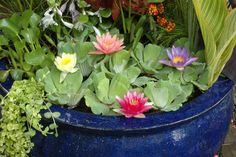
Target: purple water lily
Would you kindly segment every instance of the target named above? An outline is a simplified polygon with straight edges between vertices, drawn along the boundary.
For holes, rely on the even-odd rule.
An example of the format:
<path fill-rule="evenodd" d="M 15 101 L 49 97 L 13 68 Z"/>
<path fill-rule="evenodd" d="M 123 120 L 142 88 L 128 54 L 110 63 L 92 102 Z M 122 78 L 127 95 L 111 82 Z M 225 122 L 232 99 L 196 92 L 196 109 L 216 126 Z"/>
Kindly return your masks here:
<path fill-rule="evenodd" d="M 160 60 L 159 62 L 162 64 L 168 65 L 169 66 L 174 67 L 179 70 L 181 71 L 184 70 L 184 67 L 190 64 L 198 59 L 199 58 L 194 57 L 190 57 L 187 49 L 186 48 L 174 47 L 173 45 L 171 53 L 168 49 L 166 50 L 169 58 L 171 60 Z"/>

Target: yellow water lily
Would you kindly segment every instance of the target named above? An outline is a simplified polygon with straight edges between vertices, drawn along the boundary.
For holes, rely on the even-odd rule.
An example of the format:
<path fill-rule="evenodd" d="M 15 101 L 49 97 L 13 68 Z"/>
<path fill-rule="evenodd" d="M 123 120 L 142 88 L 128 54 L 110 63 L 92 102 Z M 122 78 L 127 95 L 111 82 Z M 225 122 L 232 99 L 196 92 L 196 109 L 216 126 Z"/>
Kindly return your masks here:
<path fill-rule="evenodd" d="M 65 78 L 68 73 L 73 73 L 77 71 L 79 69 L 77 68 L 76 67 L 77 60 L 76 58 L 76 54 L 62 53 L 62 55 L 61 56 L 57 56 L 55 59 L 54 64 L 56 65 L 57 69 L 61 71 L 62 72 L 60 78 L 60 82 L 62 82 Z"/>

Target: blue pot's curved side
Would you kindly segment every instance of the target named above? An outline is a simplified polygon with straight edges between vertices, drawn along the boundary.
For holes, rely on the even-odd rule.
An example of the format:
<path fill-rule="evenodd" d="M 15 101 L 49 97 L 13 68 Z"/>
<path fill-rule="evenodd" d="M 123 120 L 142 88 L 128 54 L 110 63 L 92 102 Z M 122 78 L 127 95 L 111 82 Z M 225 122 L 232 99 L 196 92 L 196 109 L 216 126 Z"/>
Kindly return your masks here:
<path fill-rule="evenodd" d="M 39 157 L 43 156 L 46 157 L 55 157 L 53 156 L 62 157 L 107 157 L 174 157 L 212 157 L 220 147 L 223 141 L 228 129 L 232 114 L 233 106 L 233 101 L 232 90 L 230 90 L 225 97 L 212 108 L 200 116 L 174 125 L 166 126 L 145 132 L 136 132 L 134 133 L 130 132 L 126 134 L 115 134 L 109 131 L 94 130 L 89 132 L 79 127 L 71 126 L 64 124 L 60 124 L 58 129 L 59 131 L 59 137 L 50 136 L 44 137 L 39 134 L 34 138 L 35 146 L 34 150 L 32 152 L 32 156 Z"/>

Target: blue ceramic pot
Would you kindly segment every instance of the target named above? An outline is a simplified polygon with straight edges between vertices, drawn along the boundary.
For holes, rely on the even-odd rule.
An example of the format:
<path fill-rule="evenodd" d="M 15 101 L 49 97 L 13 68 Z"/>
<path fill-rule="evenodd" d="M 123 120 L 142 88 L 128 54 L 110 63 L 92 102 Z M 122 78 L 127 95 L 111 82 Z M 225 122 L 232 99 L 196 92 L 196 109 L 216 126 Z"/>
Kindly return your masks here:
<path fill-rule="evenodd" d="M 62 114 L 57 120 L 59 133 L 59 137 L 48 136 L 44 137 L 39 134 L 34 138 L 35 146 L 31 156 L 42 157 L 191 157 L 213 157 L 222 144 L 228 129 L 231 119 L 233 108 L 233 82 L 227 79 L 221 79 L 210 89 L 206 92 L 193 100 L 187 103 L 179 110 L 175 112 L 163 113 L 156 113 L 148 114 L 145 119 L 127 119 L 123 117 L 101 116 L 79 112 L 62 108 L 58 106 L 53 106 L 51 111 L 57 111 Z"/>
<path fill-rule="evenodd" d="M 208 91 L 191 101 L 187 103 L 179 110 L 175 112 L 161 113 L 153 113 L 146 115 L 146 119 L 127 119 L 123 117 L 101 116 L 69 110 L 58 106 L 53 106 L 50 110 L 60 112 L 61 116 L 57 119 L 59 137 L 49 136 L 45 137 L 38 133 L 33 139 L 35 146 L 31 153 L 31 156 L 38 157 L 213 157 L 223 142 L 225 137 L 231 120 L 233 108 L 233 82 L 227 79 L 220 79 Z"/>

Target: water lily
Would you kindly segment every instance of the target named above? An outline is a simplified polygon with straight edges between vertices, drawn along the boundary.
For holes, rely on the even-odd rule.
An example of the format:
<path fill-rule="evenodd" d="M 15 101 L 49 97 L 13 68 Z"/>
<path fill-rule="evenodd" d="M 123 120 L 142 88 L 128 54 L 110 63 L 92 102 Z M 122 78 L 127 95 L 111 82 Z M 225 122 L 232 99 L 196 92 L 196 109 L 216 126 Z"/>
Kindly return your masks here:
<path fill-rule="evenodd" d="M 135 117 L 138 118 L 143 118 L 146 116 L 142 113 L 149 111 L 152 107 L 153 109 L 152 103 L 150 103 L 149 104 L 147 96 L 145 98 L 143 93 L 132 92 L 128 92 L 127 95 L 125 95 L 123 99 L 117 96 L 116 99 L 121 106 L 121 108 L 119 109 L 114 109 L 114 111 L 119 113 L 123 115 L 127 118 Z"/>
<path fill-rule="evenodd" d="M 123 46 L 123 39 L 119 39 L 116 35 L 113 36 L 112 37 L 108 31 L 107 33 L 100 36 L 98 35 L 96 36 L 97 42 L 93 42 L 94 46 L 95 47 L 97 51 L 89 53 L 92 54 L 111 54 L 121 50 L 124 49 L 125 46 Z"/>
<path fill-rule="evenodd" d="M 160 63 L 163 64 L 174 67 L 179 70 L 184 70 L 184 67 L 190 64 L 198 59 L 199 58 L 194 57 L 190 57 L 187 49 L 185 48 L 175 47 L 173 46 L 171 53 L 167 48 L 167 53 L 170 60 L 160 60 Z"/>
<path fill-rule="evenodd" d="M 60 82 L 62 82 L 65 78 L 68 73 L 73 73 L 77 71 L 79 69 L 75 67 L 77 62 L 76 56 L 75 52 L 74 54 L 64 53 L 62 53 L 61 57 L 59 56 L 56 57 L 54 63 L 56 65 L 57 69 L 61 71 Z"/>

